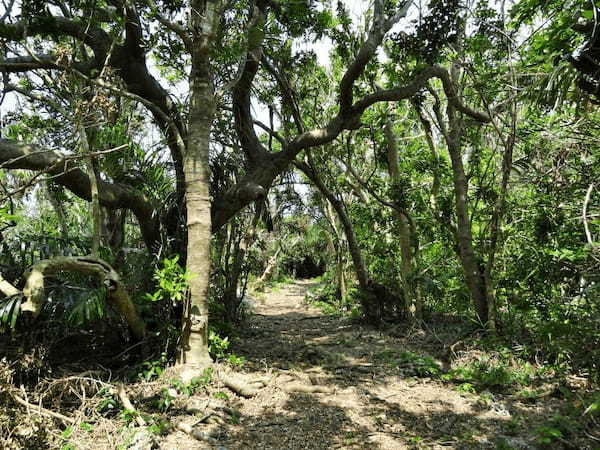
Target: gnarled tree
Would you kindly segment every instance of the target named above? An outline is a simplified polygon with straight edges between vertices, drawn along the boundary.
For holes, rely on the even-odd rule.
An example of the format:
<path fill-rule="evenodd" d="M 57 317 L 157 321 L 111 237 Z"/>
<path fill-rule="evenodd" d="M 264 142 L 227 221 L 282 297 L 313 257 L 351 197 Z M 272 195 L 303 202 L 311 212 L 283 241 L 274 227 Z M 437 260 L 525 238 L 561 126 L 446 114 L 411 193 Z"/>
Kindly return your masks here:
<path fill-rule="evenodd" d="M 15 74 L 29 73 L 38 74 L 67 72 L 88 82 L 96 88 L 137 102 L 148 111 L 163 136 L 174 167 L 177 201 L 185 213 L 179 218 L 185 225 L 172 228 L 182 234 L 178 242 L 187 243 L 173 250 L 187 254 L 186 265 L 192 276 L 183 320 L 184 330 L 179 360 L 193 371 L 209 363 L 207 344 L 207 294 L 210 265 L 209 247 L 211 232 L 220 228 L 241 209 L 264 196 L 277 176 L 287 169 L 301 151 L 332 142 L 344 131 L 360 127 L 362 114 L 373 104 L 408 99 L 418 93 L 432 77 L 440 79 L 450 104 L 459 111 L 483 122 L 489 121 L 489 117 L 464 105 L 445 69 L 431 64 L 408 76 L 409 81 L 403 85 L 359 95 L 357 85 L 368 64 L 377 63 L 377 51 L 391 27 L 406 16 L 412 4 L 410 0 L 399 3 L 375 0 L 367 33 L 345 68 L 337 87 L 337 111 L 319 125 L 307 127 L 294 87 L 282 69 L 285 41 L 277 51 L 266 51 L 267 38 L 282 34 L 292 39 L 302 35 L 322 36 L 325 26 L 314 25 L 319 10 L 307 4 L 298 10 L 276 0 L 256 0 L 248 2 L 194 1 L 187 2 L 111 0 L 105 3 L 58 2 L 57 6 L 35 1 L 23 1 L 7 14 L 0 26 L 0 37 L 8 49 L 0 61 L 0 71 L 8 81 Z M 210 197 L 209 150 L 218 146 L 210 135 L 215 113 L 232 110 L 238 143 L 245 157 L 245 174 L 237 184 Z M 36 170 L 53 170 L 59 182 L 83 198 L 90 198 L 90 179 L 77 168 L 59 174 L 58 159 L 31 155 L 20 160 L 28 147 L 25 143 L 3 141 L 0 156 L 5 168 L 26 168 Z M 133 189 L 97 180 L 99 203 L 107 207 L 130 208 L 138 217 L 147 246 L 156 250 L 156 214 Z M 283 107 L 292 118 L 293 128 L 282 123 L 282 133 L 257 121 L 252 114 L 252 95 L 260 71 L 278 91 Z M 154 74 L 148 58 L 153 54 L 180 81 L 187 81 L 187 97 L 174 88 L 170 93 L 167 82 Z M 215 52 L 233 40 L 242 44 L 243 53 L 219 59 L 214 58 Z M 276 145 L 266 147 L 255 126 L 263 127 Z M 175 102 L 176 97 L 186 97 L 183 103 Z"/>

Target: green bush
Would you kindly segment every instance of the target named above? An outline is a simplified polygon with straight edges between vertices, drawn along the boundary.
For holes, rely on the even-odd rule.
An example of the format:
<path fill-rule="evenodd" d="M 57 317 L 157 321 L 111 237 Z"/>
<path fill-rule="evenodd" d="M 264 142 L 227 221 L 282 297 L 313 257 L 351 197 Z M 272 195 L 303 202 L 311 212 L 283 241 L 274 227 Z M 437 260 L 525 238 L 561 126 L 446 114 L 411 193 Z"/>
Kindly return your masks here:
<path fill-rule="evenodd" d="M 468 386 L 479 392 L 486 390 L 504 391 L 517 389 L 521 387 L 529 385 L 533 382 L 535 377 L 540 375 L 537 369 L 530 364 L 521 360 L 512 360 L 501 355 L 487 355 L 476 361 L 463 366 L 457 367 L 450 370 L 441 377 L 449 381 L 457 382 L 464 386 Z"/>

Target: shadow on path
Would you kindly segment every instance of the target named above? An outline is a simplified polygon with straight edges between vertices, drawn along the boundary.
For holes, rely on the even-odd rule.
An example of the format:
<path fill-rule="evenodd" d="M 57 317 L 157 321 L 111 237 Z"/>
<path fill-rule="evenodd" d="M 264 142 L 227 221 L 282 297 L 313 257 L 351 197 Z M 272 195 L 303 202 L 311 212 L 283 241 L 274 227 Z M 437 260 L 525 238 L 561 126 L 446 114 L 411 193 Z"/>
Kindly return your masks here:
<path fill-rule="evenodd" d="M 457 392 L 454 386 L 423 375 L 417 360 L 406 360 L 406 354 L 428 356 L 435 360 L 436 350 L 440 350 L 439 330 L 430 333 L 402 331 L 405 336 L 398 337 L 337 317 L 324 315 L 303 301 L 308 289 L 316 284 L 305 281 L 297 281 L 292 284 L 256 298 L 254 313 L 249 319 L 233 351 L 247 360 L 243 370 L 254 375 L 266 375 L 271 382 L 255 398 L 241 401 L 242 421 L 229 430 L 226 448 L 305 449 L 351 448 L 362 449 L 443 448 L 536 448 L 532 428 L 554 412 L 558 405 L 551 401 L 538 405 L 525 405 L 492 393 L 484 399 L 472 394 Z"/>

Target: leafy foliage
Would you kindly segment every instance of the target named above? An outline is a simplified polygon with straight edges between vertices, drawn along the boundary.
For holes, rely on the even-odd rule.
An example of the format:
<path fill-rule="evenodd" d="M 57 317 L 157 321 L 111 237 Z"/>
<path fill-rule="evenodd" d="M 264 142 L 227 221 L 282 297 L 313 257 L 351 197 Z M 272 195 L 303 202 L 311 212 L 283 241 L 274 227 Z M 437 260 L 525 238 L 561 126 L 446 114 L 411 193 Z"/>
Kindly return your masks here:
<path fill-rule="evenodd" d="M 15 328 L 17 319 L 20 311 L 20 307 L 22 300 L 22 296 L 18 295 L 11 297 L 7 298 L 0 301 L 0 330 L 10 330 Z"/>
<path fill-rule="evenodd" d="M 105 312 L 105 300 L 106 294 L 105 289 L 96 289 L 80 293 L 79 298 L 66 314 L 67 323 L 72 326 L 80 326 L 91 321 L 104 318 Z"/>
<path fill-rule="evenodd" d="M 179 256 L 176 255 L 172 258 L 167 258 L 162 261 L 162 267 L 156 269 L 153 278 L 157 284 L 157 290 L 152 293 L 147 293 L 145 297 L 147 300 L 152 302 L 168 300 L 174 302 L 179 302 L 183 301 L 187 292 L 187 284 L 191 275 L 184 270 L 179 263 Z"/>

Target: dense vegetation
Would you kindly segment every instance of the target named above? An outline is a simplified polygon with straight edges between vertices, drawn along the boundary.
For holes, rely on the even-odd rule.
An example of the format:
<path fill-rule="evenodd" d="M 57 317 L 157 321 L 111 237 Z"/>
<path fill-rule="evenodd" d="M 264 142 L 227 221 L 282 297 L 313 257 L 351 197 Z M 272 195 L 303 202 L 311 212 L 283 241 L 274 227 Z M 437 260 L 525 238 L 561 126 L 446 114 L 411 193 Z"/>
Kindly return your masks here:
<path fill-rule="evenodd" d="M 446 321 L 460 325 L 460 339 L 522 365 L 537 364 L 557 374 L 578 374 L 596 384 L 600 376 L 600 145 L 598 6 L 585 0 L 496 2 L 451 0 L 350 2 L 317 0 L 179 1 L 156 0 L 54 1 L 3 1 L 0 13 L 2 131 L 0 137 L 0 327 L 7 350 L 21 339 L 15 360 L 47 343 L 68 337 L 74 328 L 92 337 L 75 345 L 129 352 L 126 364 L 145 364 L 143 373 L 176 363 L 185 384 L 222 358 L 251 313 L 247 294 L 292 278 L 321 278 L 311 301 L 326 311 L 378 328 L 428 329 Z M 491 375 L 477 365 L 444 373 L 429 360 L 418 362 L 425 374 L 467 383 L 476 391 L 523 381 L 503 366 Z M 14 381 L 29 383 L 46 369 L 39 363 L 33 372 L 23 367 Z"/>

